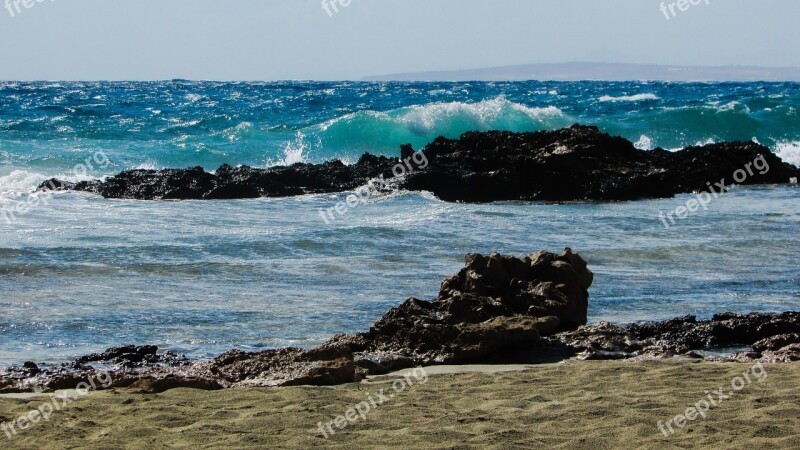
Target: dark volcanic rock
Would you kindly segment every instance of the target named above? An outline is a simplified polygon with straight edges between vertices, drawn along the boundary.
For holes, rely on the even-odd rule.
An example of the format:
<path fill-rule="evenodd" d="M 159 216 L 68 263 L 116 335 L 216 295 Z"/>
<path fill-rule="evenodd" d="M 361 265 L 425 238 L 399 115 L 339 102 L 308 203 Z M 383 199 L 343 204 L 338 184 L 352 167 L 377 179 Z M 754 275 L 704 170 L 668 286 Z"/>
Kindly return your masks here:
<path fill-rule="evenodd" d="M 384 371 L 420 364 L 453 364 L 477 362 L 493 354 L 516 351 L 560 330 L 572 329 L 587 322 L 588 293 L 593 277 L 584 260 L 568 249 L 560 255 L 544 252 L 536 253 L 522 259 L 497 255 L 486 256 L 475 254 L 467 255 L 465 268 L 443 283 L 439 298 L 431 302 L 411 298 L 399 307 L 391 310 L 373 326 L 369 332 L 359 336 L 337 336 L 329 344 L 346 346 L 355 353 L 357 364 L 375 371 Z"/>
<path fill-rule="evenodd" d="M 554 339 L 566 345 L 569 350 L 569 356 L 575 356 L 581 359 L 591 360 L 608 359 L 622 359 L 635 357 L 645 344 L 639 341 L 624 328 L 605 322 L 600 323 L 581 327 L 573 331 L 559 333 Z"/>
<path fill-rule="evenodd" d="M 75 360 L 75 365 L 79 367 L 92 362 L 99 362 L 108 365 L 116 365 L 126 367 L 142 367 L 140 366 L 159 364 L 173 366 L 189 364 L 189 360 L 183 356 L 179 356 L 169 352 L 158 354 L 158 346 L 131 346 L 118 347 L 109 349 L 102 353 L 83 356 Z"/>
<path fill-rule="evenodd" d="M 763 339 L 753 344 L 753 350 L 757 352 L 776 351 L 793 344 L 800 344 L 800 333 L 792 333 L 788 334 L 784 334 L 768 337 L 770 338 Z"/>
<path fill-rule="evenodd" d="M 97 377 L 99 371 L 109 375 L 111 385 L 102 387 L 127 387 L 141 380 L 159 380 L 169 378 L 176 385 L 182 383 L 181 387 L 220 384 L 213 380 L 203 380 L 193 375 L 186 375 L 187 369 L 192 363 L 184 356 L 168 352 L 158 353 L 158 346 L 134 346 L 110 348 L 104 352 L 83 356 L 70 363 L 63 363 L 59 365 L 38 365 L 32 362 L 25 362 L 22 367 L 12 367 L 4 371 L 0 371 L 0 392 L 24 392 L 37 389 L 49 390 L 74 389 L 80 383 Z"/>
<path fill-rule="evenodd" d="M 29 375 L 35 375 L 41 372 L 41 371 L 38 366 L 38 365 L 31 361 L 28 361 L 23 364 L 22 368 L 28 370 Z"/>
<path fill-rule="evenodd" d="M 759 360 L 763 362 L 778 363 L 791 362 L 800 361 L 800 344 L 794 343 L 773 351 L 766 351 L 760 356 Z"/>
<path fill-rule="evenodd" d="M 664 168 L 654 165 L 651 153 L 637 150 L 630 141 L 599 132 L 595 127 L 574 126 L 570 128 L 550 132 L 518 133 L 499 131 L 465 133 L 457 140 L 439 138 L 422 150 L 431 162 L 427 170 L 412 175 L 403 187 L 413 190 L 428 190 L 444 200 L 478 202 L 501 200 L 579 200 L 583 199 L 614 200 L 672 196 L 675 192 L 672 188 L 669 175 Z"/>
<path fill-rule="evenodd" d="M 568 346 L 583 359 L 614 358 L 627 358 L 639 356 L 666 357 L 689 354 L 693 351 L 711 348 L 752 345 L 754 349 L 753 355 L 759 357 L 764 350 L 777 350 L 785 346 L 798 342 L 796 333 L 800 333 L 800 313 L 793 312 L 778 314 L 753 313 L 748 315 L 722 314 L 714 316 L 711 320 L 698 321 L 693 315 L 664 321 L 630 325 L 624 328 L 604 323 L 583 327 L 571 332 L 560 333 L 556 338 Z"/>
<path fill-rule="evenodd" d="M 366 333 L 352 336 L 340 335 L 313 350 L 284 349 L 253 353 L 231 351 L 210 362 L 197 365 L 190 373 L 201 377 L 222 379 L 225 384 L 233 386 L 271 386 L 295 384 L 328 385 L 356 381 L 364 374 L 374 374 L 421 364 L 444 363 L 472 363 L 495 354 L 519 350 L 536 343 L 540 337 L 554 334 L 557 330 L 572 329 L 586 322 L 589 288 L 593 277 L 584 260 L 568 249 L 560 255 L 542 252 L 520 259 L 495 254 L 488 257 L 476 254 L 467 256 L 465 269 L 443 283 L 439 299 L 430 302 L 411 298 L 399 307 L 392 309 Z"/>
<path fill-rule="evenodd" d="M 191 371 L 204 377 L 221 379 L 230 386 L 277 386 L 300 385 L 333 385 L 359 381 L 351 353 L 344 347 L 334 347 L 328 346 L 310 350 L 287 348 L 255 353 L 247 353 L 237 350 L 227 352 L 208 363 L 201 363 Z"/>
<path fill-rule="evenodd" d="M 577 125 L 567 129 L 529 133 L 497 131 L 466 133 L 456 140 L 439 138 L 424 148 L 417 164 L 410 162 L 415 153 L 409 144 L 401 147 L 401 159 L 408 169 L 406 176 L 396 180 L 401 189 L 428 191 L 446 201 L 484 202 L 503 200 L 540 200 L 544 201 L 593 200 L 624 200 L 673 196 L 677 193 L 697 191 L 722 190 L 712 185 L 724 179 L 726 187 L 732 185 L 735 171 L 747 169 L 745 184 L 788 183 L 790 178 L 799 176 L 800 170 L 783 162 L 765 147 L 751 142 L 734 142 L 692 147 L 676 152 L 661 150 L 639 151 L 628 140 L 602 133 L 597 128 Z M 184 169 L 126 171 L 104 181 L 69 183 L 53 179 L 41 184 L 40 190 L 76 190 L 96 193 L 105 197 L 149 200 L 162 199 L 226 199 L 291 196 L 305 194 L 351 191 L 378 177 L 390 178 L 399 160 L 365 154 L 356 165 L 348 166 L 338 161 L 261 169 L 223 165 L 213 175 L 199 167 Z M 762 162 L 768 170 L 760 170 Z"/>
<path fill-rule="evenodd" d="M 439 299 L 447 303 L 448 307 L 458 320 L 468 321 L 468 318 L 459 318 L 455 300 L 466 294 L 499 299 L 502 305 L 514 314 L 524 314 L 538 317 L 555 316 L 560 319 L 563 328 L 586 324 L 588 308 L 588 289 L 593 281 L 593 273 L 587 269 L 587 263 L 568 248 L 563 254 L 557 255 L 547 252 L 535 253 L 521 260 L 513 257 L 503 257 L 496 254 L 486 257 L 479 255 L 468 255 L 466 259 L 467 266 L 456 275 L 443 283 Z"/>
<path fill-rule="evenodd" d="M 131 386 L 153 393 L 172 387 L 193 387 L 208 388 L 242 386 L 328 385 L 359 381 L 362 376 L 422 364 L 445 363 L 473 363 L 519 352 L 550 354 L 562 355 L 565 347 L 540 342 L 541 337 L 572 329 L 586 323 L 589 288 L 594 278 L 585 261 L 568 249 L 560 255 L 540 251 L 522 259 L 496 255 L 467 255 L 465 268 L 443 283 L 439 298 L 432 302 L 410 299 L 399 307 L 391 310 L 366 333 L 349 336 L 340 334 L 322 346 L 309 350 L 287 348 L 254 353 L 232 350 L 211 361 L 187 365 L 185 360 L 169 353 L 159 354 L 154 346 L 126 346 L 79 358 L 73 364 L 44 370 L 33 379 L 38 384 L 54 389 L 73 387 L 93 372 L 92 363 L 99 363 L 113 372 L 113 387 Z M 0 373 L 0 390 L 24 390 L 26 385 L 33 385 L 31 367 Z"/>
<path fill-rule="evenodd" d="M 206 172 L 200 167 L 186 169 L 140 170 L 125 171 L 102 182 L 69 183 L 54 179 L 46 181 L 40 186 L 39 190 L 72 190 L 92 192 L 107 198 L 118 198 L 147 200 L 170 199 L 235 199 L 269 197 L 283 197 L 307 194 L 349 191 L 366 184 L 368 180 L 379 177 L 390 178 L 397 160 L 365 154 L 355 165 L 348 166 L 337 160 L 318 165 L 310 164 L 297 164 L 287 167 L 277 167 L 269 169 L 258 169 L 245 166 L 240 167 L 222 166 L 213 174 Z"/>
<path fill-rule="evenodd" d="M 740 315 L 727 313 L 715 315 L 710 321 L 698 321 L 692 316 L 657 323 L 631 325 L 628 330 L 639 339 L 646 339 L 656 344 L 674 346 L 678 352 L 685 350 L 706 347 L 720 347 L 740 345 L 751 345 L 760 340 L 777 335 L 796 332 L 800 332 L 800 313 L 791 312 L 780 314 L 771 314 L 755 313 L 747 315 Z"/>

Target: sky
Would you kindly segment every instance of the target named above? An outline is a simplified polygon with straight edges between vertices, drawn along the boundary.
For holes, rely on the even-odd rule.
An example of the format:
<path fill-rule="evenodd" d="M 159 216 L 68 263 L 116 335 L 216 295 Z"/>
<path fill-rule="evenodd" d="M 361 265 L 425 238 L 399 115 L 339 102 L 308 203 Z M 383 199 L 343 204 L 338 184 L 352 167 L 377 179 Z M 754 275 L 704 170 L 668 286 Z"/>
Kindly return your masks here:
<path fill-rule="evenodd" d="M 339 80 L 394 73 L 477 68 L 520 64 L 583 61 L 653 64 L 800 66 L 800 28 L 796 23 L 800 13 L 799 0 L 703 0 L 683 11 L 661 0 L 355 0 L 327 0 L 329 13 L 322 7 L 322 0 L 26 0 L 32 6 L 26 9 L 21 0 L 0 0 L 0 65 L 0 80 L 159 80 L 175 78 L 213 80 Z"/>

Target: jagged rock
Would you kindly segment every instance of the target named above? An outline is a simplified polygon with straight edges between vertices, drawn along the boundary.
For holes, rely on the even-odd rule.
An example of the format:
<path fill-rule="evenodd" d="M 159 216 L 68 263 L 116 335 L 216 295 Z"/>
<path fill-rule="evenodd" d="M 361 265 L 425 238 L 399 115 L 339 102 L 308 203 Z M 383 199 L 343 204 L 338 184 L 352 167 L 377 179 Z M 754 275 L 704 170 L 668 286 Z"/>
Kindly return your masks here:
<path fill-rule="evenodd" d="M 642 343 L 638 341 L 625 329 L 607 322 L 600 323 L 581 327 L 576 330 L 557 334 L 554 338 L 571 348 L 571 353 L 577 355 L 578 359 L 594 360 L 599 359 L 622 359 L 635 356 L 638 351 L 642 349 Z"/>
<path fill-rule="evenodd" d="M 780 334 L 800 332 L 800 313 L 791 312 L 780 314 L 769 314 L 755 313 L 747 315 L 740 315 L 728 313 L 715 315 L 710 321 L 697 321 L 693 315 L 658 323 L 634 324 L 628 329 L 639 339 L 647 339 L 656 344 L 668 345 L 674 347 L 678 353 L 705 347 L 721 347 L 737 345 L 751 345 L 760 340 Z"/>
<path fill-rule="evenodd" d="M 789 312 L 780 314 L 755 313 L 747 315 L 739 315 L 730 313 L 715 315 L 711 320 L 699 321 L 693 316 L 687 316 L 660 322 L 633 324 L 623 328 L 606 323 L 581 327 L 573 332 L 561 333 L 555 337 L 570 347 L 584 359 L 611 358 L 629 358 L 639 356 L 662 358 L 680 355 L 691 356 L 693 351 L 716 347 L 725 347 L 739 345 L 755 345 L 752 354 L 738 353 L 733 358 L 742 360 L 759 358 L 762 351 L 768 349 L 777 349 L 797 341 L 796 333 L 800 331 L 800 313 Z"/>
<path fill-rule="evenodd" d="M 753 344 L 753 350 L 757 352 L 772 351 L 780 350 L 791 344 L 800 344 L 800 333 L 792 333 L 786 334 L 776 335 L 759 341 Z"/>
<path fill-rule="evenodd" d="M 524 314 L 538 317 L 557 316 L 564 327 L 571 326 L 575 327 L 586 323 L 588 308 L 588 289 L 593 280 L 593 275 L 587 268 L 586 262 L 568 249 L 561 256 L 546 252 L 535 253 L 521 260 L 513 257 L 503 257 L 497 254 L 486 257 L 479 255 L 467 255 L 467 266 L 456 275 L 443 283 L 439 298 L 444 302 L 454 303 L 452 299 L 458 299 L 457 305 L 450 308 L 452 314 L 470 300 L 464 300 L 464 293 L 500 301 L 493 305 L 497 308 L 503 308 L 514 314 Z M 491 303 L 482 308 L 467 309 L 469 314 L 491 308 Z M 454 315 L 455 319 L 460 319 L 458 315 Z"/>
<path fill-rule="evenodd" d="M 466 133 L 458 139 L 438 138 L 423 149 L 419 165 L 410 162 L 415 153 L 409 144 L 401 147 L 401 160 L 365 154 L 356 164 L 348 166 L 337 160 L 319 164 L 303 164 L 265 169 L 222 165 L 213 175 L 200 168 L 126 171 L 104 181 L 70 183 L 54 179 L 41 184 L 40 190 L 74 190 L 92 192 L 105 197 L 148 200 L 165 199 L 226 199 L 293 196 L 303 194 L 351 191 L 378 177 L 393 178 L 393 167 L 404 163 L 406 176 L 397 180 L 399 187 L 407 190 L 428 191 L 446 201 L 485 202 L 504 200 L 532 200 L 555 201 L 580 200 L 628 200 L 644 198 L 671 197 L 677 193 L 709 190 L 708 184 L 725 179 L 727 186 L 733 183 L 733 172 L 751 166 L 743 184 L 785 183 L 800 174 L 800 170 L 782 161 L 765 147 L 751 142 L 731 142 L 689 148 L 676 152 L 659 149 L 648 151 L 637 150 L 629 140 L 601 133 L 597 127 L 575 125 L 561 130 L 526 133 L 495 131 Z M 765 173 L 752 169 L 755 158 L 763 158 L 770 168 Z"/>
<path fill-rule="evenodd" d="M 513 352 L 530 345 L 543 336 L 549 336 L 560 330 L 572 329 L 587 322 L 588 289 L 594 279 L 584 260 L 567 248 L 564 253 L 557 255 L 546 252 L 535 253 L 522 259 L 495 254 L 488 256 L 473 254 L 467 255 L 465 268 L 443 283 L 438 299 L 432 302 L 411 298 L 399 307 L 391 310 L 366 333 L 356 337 L 336 336 L 328 345 L 344 345 L 354 352 L 359 365 L 372 371 L 385 371 L 408 367 L 414 364 L 456 364 L 476 362 L 498 353 Z"/>
<path fill-rule="evenodd" d="M 800 344 L 796 343 L 793 343 L 774 351 L 765 351 L 759 360 L 762 362 L 777 363 L 782 363 L 800 361 Z"/>
<path fill-rule="evenodd" d="M 352 354 L 344 347 L 335 347 L 330 346 L 309 350 L 287 348 L 254 353 L 248 353 L 237 350 L 232 350 L 207 363 L 200 363 L 191 372 L 207 378 L 223 379 L 229 386 L 278 386 L 301 385 L 334 385 L 358 381 Z"/>
<path fill-rule="evenodd" d="M 174 366 L 184 364 L 188 364 L 189 360 L 183 356 L 179 356 L 168 351 L 158 355 L 158 346 L 138 346 L 130 345 L 128 346 L 118 347 L 109 349 L 102 353 L 88 355 L 80 357 L 75 360 L 75 366 L 79 368 L 84 367 L 87 363 L 96 362 L 100 362 L 110 365 L 114 365 L 126 367 L 138 367 L 149 364 L 163 364 Z"/>
<path fill-rule="evenodd" d="M 41 372 L 41 371 L 38 366 L 38 365 L 31 361 L 28 361 L 24 363 L 22 367 L 27 370 L 30 375 L 35 375 Z"/>
<path fill-rule="evenodd" d="M 286 167 L 276 167 L 268 169 L 259 169 L 246 166 L 235 167 L 225 164 L 218 168 L 214 174 L 206 172 L 200 167 L 185 169 L 144 170 L 140 169 L 123 172 L 102 182 L 98 181 L 71 183 L 54 179 L 43 182 L 39 190 L 71 190 L 91 192 L 110 198 L 151 200 L 168 199 L 204 199 L 209 200 L 272 197 L 286 197 L 306 194 L 350 191 L 365 184 L 368 180 L 382 176 L 391 179 L 393 166 L 397 164 L 397 160 L 365 154 L 355 165 L 348 166 L 337 160 L 316 165 L 301 163 Z"/>

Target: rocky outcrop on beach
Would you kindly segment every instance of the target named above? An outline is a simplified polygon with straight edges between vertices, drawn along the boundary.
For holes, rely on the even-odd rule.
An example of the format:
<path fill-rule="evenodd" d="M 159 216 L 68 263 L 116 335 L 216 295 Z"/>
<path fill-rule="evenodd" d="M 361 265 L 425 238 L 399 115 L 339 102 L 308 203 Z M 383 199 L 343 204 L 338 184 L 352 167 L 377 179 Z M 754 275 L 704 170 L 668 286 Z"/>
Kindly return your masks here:
<path fill-rule="evenodd" d="M 765 147 L 752 142 L 734 142 L 692 147 L 676 152 L 659 149 L 648 151 L 637 150 L 629 140 L 603 133 L 596 127 L 576 125 L 566 129 L 528 133 L 496 131 L 466 133 L 458 139 L 438 138 L 417 153 L 408 145 L 402 146 L 400 159 L 365 154 L 356 164 L 346 165 L 337 160 L 320 164 L 299 163 L 286 167 L 262 169 L 224 165 L 211 174 L 202 168 L 126 171 L 102 181 L 71 183 L 54 179 L 41 184 L 40 189 L 71 190 L 91 192 L 110 198 L 150 200 L 167 199 L 231 199 L 294 196 L 298 195 L 353 191 L 375 180 L 393 180 L 395 188 L 431 192 L 444 201 L 483 202 L 507 200 L 552 201 L 587 200 L 625 200 L 666 197 L 685 192 L 714 190 L 720 192 L 732 184 L 737 170 L 745 170 L 741 184 L 788 183 L 800 170 L 782 161 Z M 723 187 L 715 185 L 722 180 L 726 180 Z"/>
<path fill-rule="evenodd" d="M 222 385 L 215 380 L 192 375 L 188 373 L 194 363 L 184 356 L 175 354 L 169 351 L 159 352 L 157 346 L 130 346 L 111 348 L 103 352 L 82 356 L 71 362 L 56 364 L 37 364 L 30 361 L 25 363 L 20 367 L 11 367 L 0 372 L 0 393 L 19 392 L 49 392 L 66 389 L 75 389 L 79 383 L 97 379 L 97 373 L 111 374 L 108 387 L 137 387 L 149 392 L 166 390 L 181 387 L 188 387 L 208 390 L 221 389 Z"/>
<path fill-rule="evenodd" d="M 306 385 L 333 385 L 358 381 L 367 376 L 420 365 L 449 364 L 555 362 L 560 360 L 698 358 L 734 361 L 788 362 L 800 360 L 800 311 L 776 314 L 756 313 L 746 315 L 720 314 L 707 321 L 688 316 L 665 321 L 620 326 L 604 322 L 587 326 L 588 298 L 593 276 L 582 257 L 568 249 L 561 253 L 539 252 L 520 258 L 498 255 L 467 254 L 465 268 L 443 282 L 438 297 L 430 302 L 412 298 L 387 313 L 365 333 L 337 336 L 313 349 L 286 348 L 255 352 L 231 350 L 210 361 L 193 362 L 170 352 L 159 352 L 156 346 L 128 346 L 115 348 L 58 365 L 40 365 L 30 362 L 0 372 L 0 393 L 73 388 L 80 382 L 93 379 L 99 371 L 108 372 L 112 387 L 130 387 L 143 392 L 158 392 L 179 387 L 217 389 L 234 387 Z M 722 357 L 702 350 L 749 346 L 749 350 Z"/>
<path fill-rule="evenodd" d="M 235 350 L 227 352 L 211 361 L 197 364 L 191 371 L 194 376 L 206 379 L 218 379 L 228 387 L 265 387 L 299 385 L 336 385 L 356 381 L 357 376 L 352 354 L 346 348 L 322 346 L 311 350 L 291 348 L 278 349 L 255 353 L 251 353 Z"/>
<path fill-rule="evenodd" d="M 555 339 L 560 344 L 565 344 L 577 359 L 626 359 L 639 357 L 662 358 L 681 356 L 692 358 L 702 357 L 696 352 L 700 350 L 751 346 L 753 350 L 735 354 L 734 359 L 774 361 L 774 352 L 784 352 L 790 361 L 792 352 L 799 361 L 800 354 L 790 346 L 800 343 L 800 312 L 788 312 L 779 314 L 752 313 L 746 316 L 728 313 L 716 315 L 710 320 L 699 320 L 693 315 L 660 322 L 633 324 L 623 327 L 604 322 L 582 327 L 576 330 L 558 334 Z"/>
<path fill-rule="evenodd" d="M 515 351 L 533 343 L 543 336 L 550 336 L 559 331 L 574 329 L 587 322 L 588 290 L 593 280 L 593 274 L 580 256 L 568 249 L 558 255 L 547 252 L 535 253 L 522 259 L 495 254 L 488 256 L 476 254 L 467 255 L 465 268 L 443 283 L 438 298 L 431 302 L 412 298 L 390 311 L 365 333 L 354 336 L 337 336 L 325 345 L 345 347 L 353 353 L 357 365 L 371 374 L 418 365 L 472 363 L 498 353 Z"/>

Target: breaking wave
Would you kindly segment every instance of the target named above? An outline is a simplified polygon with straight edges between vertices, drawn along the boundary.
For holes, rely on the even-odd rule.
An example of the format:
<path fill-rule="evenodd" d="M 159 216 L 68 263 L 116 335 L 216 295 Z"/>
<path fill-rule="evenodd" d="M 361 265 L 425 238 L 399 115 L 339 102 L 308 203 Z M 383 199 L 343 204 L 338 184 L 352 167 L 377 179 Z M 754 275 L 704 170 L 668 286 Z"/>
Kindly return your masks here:
<path fill-rule="evenodd" d="M 572 122 L 557 106 L 531 107 L 510 101 L 502 96 L 474 103 L 456 102 L 443 102 L 401 108 L 384 112 L 367 110 L 345 115 L 318 125 L 303 130 L 303 134 L 312 139 L 316 139 L 327 149 L 339 149 L 351 154 L 355 151 L 385 151 L 396 153 L 399 145 L 409 143 L 419 148 L 440 136 L 455 138 L 468 131 L 505 130 L 520 132 L 545 130 L 569 126 Z"/>
<path fill-rule="evenodd" d="M 603 102 L 635 102 L 651 100 L 657 100 L 661 99 L 656 95 L 651 93 L 645 93 L 643 94 L 639 94 L 627 96 L 621 96 L 615 97 L 606 95 L 599 98 L 598 97 L 598 101 Z"/>

